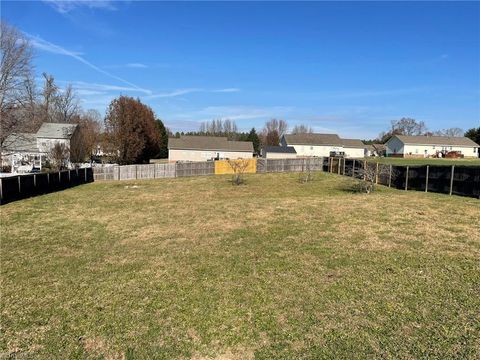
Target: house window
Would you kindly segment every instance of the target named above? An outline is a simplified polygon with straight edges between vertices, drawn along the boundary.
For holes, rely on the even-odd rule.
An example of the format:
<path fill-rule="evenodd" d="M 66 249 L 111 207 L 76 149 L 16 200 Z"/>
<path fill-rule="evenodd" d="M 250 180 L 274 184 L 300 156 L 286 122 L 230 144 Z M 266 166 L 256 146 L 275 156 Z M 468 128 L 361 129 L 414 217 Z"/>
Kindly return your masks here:
<path fill-rule="evenodd" d="M 452 146 L 450 146 L 450 150 L 452 150 Z"/>
<path fill-rule="evenodd" d="M 435 144 L 433 147 L 433 150 L 435 150 Z"/>
<path fill-rule="evenodd" d="M 473 150 L 474 153 L 476 153 L 477 148 L 474 147 Z"/>
<path fill-rule="evenodd" d="M 313 146 L 310 146 L 310 150 L 313 150 Z"/>
<path fill-rule="evenodd" d="M 415 153 L 418 154 L 419 150 L 418 152 L 418 147 L 416 150 L 415 148 Z"/>

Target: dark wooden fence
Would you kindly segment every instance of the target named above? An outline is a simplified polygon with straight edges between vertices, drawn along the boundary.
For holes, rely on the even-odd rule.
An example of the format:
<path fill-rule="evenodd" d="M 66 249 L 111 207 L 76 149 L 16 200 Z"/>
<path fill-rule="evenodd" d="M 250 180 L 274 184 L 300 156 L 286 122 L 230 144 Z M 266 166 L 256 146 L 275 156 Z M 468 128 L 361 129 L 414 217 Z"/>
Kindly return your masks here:
<path fill-rule="evenodd" d="M 4 204 L 9 202 L 52 192 L 58 191 L 85 183 L 94 182 L 92 168 L 83 168 L 56 172 L 31 174 L 23 175 L 18 175 L 0 178 L 0 204 Z"/>
<path fill-rule="evenodd" d="M 323 162 L 323 170 L 329 172 L 352 177 L 359 179 L 363 179 L 365 175 L 365 166 L 370 167 L 370 173 L 374 172 L 377 174 L 375 183 L 399 189 L 441 193 L 452 195 L 458 195 L 476 198 L 480 198 L 480 166 L 451 165 L 453 166 L 437 165 L 409 166 L 404 166 L 383 164 L 361 160 L 332 158 L 325 158 Z"/>

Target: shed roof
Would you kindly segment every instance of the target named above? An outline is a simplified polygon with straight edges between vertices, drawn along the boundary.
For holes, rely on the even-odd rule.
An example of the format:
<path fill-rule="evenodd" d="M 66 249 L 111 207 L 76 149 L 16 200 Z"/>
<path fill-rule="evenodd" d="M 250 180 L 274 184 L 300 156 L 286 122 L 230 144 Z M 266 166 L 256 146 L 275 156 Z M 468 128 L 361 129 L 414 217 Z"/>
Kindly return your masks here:
<path fill-rule="evenodd" d="M 341 146 L 342 142 L 338 135 L 336 134 L 309 133 L 304 134 L 285 134 L 284 138 L 287 144 L 291 145 L 295 144 L 296 145 L 336 145 Z"/>
<path fill-rule="evenodd" d="M 262 150 L 266 153 L 270 152 L 273 153 L 283 153 L 296 154 L 296 151 L 294 147 L 290 146 L 264 146 Z"/>
<path fill-rule="evenodd" d="M 41 126 L 39 130 L 37 131 L 36 136 L 42 138 L 66 139 L 70 139 L 74 132 L 78 124 L 53 123 L 44 122 Z"/>
<path fill-rule="evenodd" d="M 459 137 L 437 136 L 416 136 L 398 135 L 393 136 L 396 137 L 405 144 L 431 145 L 440 145 L 457 146 L 472 147 L 476 147 L 480 146 L 479 144 L 477 144 L 472 140 L 466 137 Z"/>
<path fill-rule="evenodd" d="M 201 150 L 228 151 L 253 152 L 253 143 L 246 141 L 230 141 L 225 137 L 203 136 L 182 136 L 179 138 L 169 138 L 168 143 L 168 149 L 180 149 Z"/>

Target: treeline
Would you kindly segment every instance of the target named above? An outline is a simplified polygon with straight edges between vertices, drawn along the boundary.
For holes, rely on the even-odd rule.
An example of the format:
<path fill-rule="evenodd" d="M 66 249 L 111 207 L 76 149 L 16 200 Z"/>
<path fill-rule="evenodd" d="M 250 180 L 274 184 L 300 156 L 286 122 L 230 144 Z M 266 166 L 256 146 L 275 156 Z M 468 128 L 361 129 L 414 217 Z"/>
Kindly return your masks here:
<path fill-rule="evenodd" d="M 460 137 L 466 136 L 478 143 L 475 139 L 478 140 L 475 128 L 471 129 L 466 132 L 462 129 L 457 127 L 453 127 L 445 129 L 430 131 L 424 121 L 418 121 L 412 118 L 404 117 L 398 120 L 392 120 L 390 127 L 387 131 L 381 132 L 377 138 L 373 140 L 366 140 L 365 143 L 378 143 L 376 142 L 385 143 L 391 137 L 395 135 L 431 136 L 437 136 Z"/>

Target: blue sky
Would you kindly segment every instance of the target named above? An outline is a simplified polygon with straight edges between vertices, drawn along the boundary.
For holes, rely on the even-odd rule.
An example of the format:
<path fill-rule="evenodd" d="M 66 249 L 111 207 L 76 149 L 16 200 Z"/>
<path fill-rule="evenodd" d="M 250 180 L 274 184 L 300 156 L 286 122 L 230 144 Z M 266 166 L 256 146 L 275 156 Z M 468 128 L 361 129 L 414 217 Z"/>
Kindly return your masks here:
<path fill-rule="evenodd" d="M 121 94 L 138 97 L 153 108 L 157 115 L 173 130 L 197 130 L 199 122 L 216 118 L 231 118 L 242 129 L 261 128 L 266 120 L 275 117 L 287 120 L 290 127 L 301 122 L 310 125 L 318 132 L 335 132 L 345 137 L 372 138 L 389 126 L 390 121 L 406 116 L 425 121 L 431 130 L 456 126 L 466 129 L 480 124 L 480 2 L 307 2 L 303 3 L 273 2 L 200 2 L 190 3 L 83 1 L 2 2 L 1 6 L 2 18 L 21 29 L 31 40 L 36 49 L 35 65 L 38 78 L 43 71 L 52 74 L 60 85 L 74 84 L 84 108 L 96 108 L 103 115 L 109 102 Z"/>

